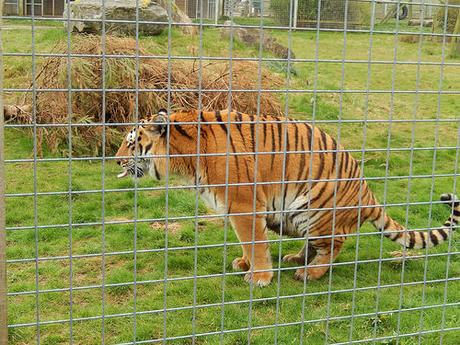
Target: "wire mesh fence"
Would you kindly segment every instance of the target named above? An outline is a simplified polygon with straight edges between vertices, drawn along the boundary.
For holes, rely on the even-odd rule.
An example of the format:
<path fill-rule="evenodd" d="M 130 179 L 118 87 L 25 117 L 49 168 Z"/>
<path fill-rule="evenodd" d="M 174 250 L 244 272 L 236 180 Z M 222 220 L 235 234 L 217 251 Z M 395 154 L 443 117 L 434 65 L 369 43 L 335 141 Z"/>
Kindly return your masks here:
<path fill-rule="evenodd" d="M 1 313 L 0 343 L 23 344 L 202 344 L 350 344 L 354 343 L 457 344 L 460 332 L 460 247 L 454 231 L 460 218 L 457 185 L 460 138 L 460 2 L 323 0 L 219 1 L 45 1 L 5 2 L 2 30 L 3 110 L 1 133 L 0 182 L 0 261 L 7 267 L 0 272 Z M 44 12 L 45 8 L 59 8 L 58 15 Z"/>

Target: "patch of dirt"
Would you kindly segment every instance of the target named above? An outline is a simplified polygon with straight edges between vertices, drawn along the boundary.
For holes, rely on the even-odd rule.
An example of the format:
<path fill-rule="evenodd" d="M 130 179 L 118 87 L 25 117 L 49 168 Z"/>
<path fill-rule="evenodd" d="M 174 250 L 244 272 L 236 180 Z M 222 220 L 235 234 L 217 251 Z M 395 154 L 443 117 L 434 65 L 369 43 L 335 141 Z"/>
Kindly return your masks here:
<path fill-rule="evenodd" d="M 113 222 L 119 222 L 132 221 L 132 219 L 125 217 L 106 217 L 106 221 Z"/>
<path fill-rule="evenodd" d="M 168 232 L 174 235 L 178 233 L 181 230 L 182 226 L 180 223 L 176 222 L 168 222 L 167 228 Z M 158 230 L 164 231 L 166 226 L 166 223 L 164 222 L 154 222 L 150 224 L 150 228 L 156 231 L 160 231 Z"/>
<path fill-rule="evenodd" d="M 224 225 L 224 219 L 219 217 L 211 217 L 213 218 L 208 218 L 200 220 L 198 223 L 199 226 L 202 227 L 206 226 L 207 224 L 212 223 L 221 227 L 225 226 Z"/>
<path fill-rule="evenodd" d="M 390 261 L 390 265 L 394 267 L 399 267 L 406 261 L 410 261 L 421 260 L 420 253 L 416 251 L 410 251 L 396 250 L 398 251 L 393 251 L 389 253 L 394 259 Z"/>
<path fill-rule="evenodd" d="M 405 257 L 406 259 L 417 260 L 421 259 L 422 258 L 416 256 L 420 256 L 420 253 L 416 251 L 410 251 L 396 250 L 398 251 L 393 251 L 389 253 L 392 256 L 396 259 L 402 258 Z"/>

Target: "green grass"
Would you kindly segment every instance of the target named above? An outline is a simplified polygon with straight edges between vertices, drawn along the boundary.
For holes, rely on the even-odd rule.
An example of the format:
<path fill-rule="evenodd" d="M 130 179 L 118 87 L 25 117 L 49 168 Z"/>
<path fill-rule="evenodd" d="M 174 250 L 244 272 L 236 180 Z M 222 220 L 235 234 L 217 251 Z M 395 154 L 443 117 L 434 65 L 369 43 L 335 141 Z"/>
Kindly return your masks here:
<path fill-rule="evenodd" d="M 141 220 L 163 218 L 167 198 L 169 217 L 195 216 L 195 192 L 183 190 L 158 190 L 109 192 L 134 187 L 133 180 L 116 180 L 117 166 L 110 160 L 105 165 L 103 182 L 101 161 L 64 162 L 39 162 L 36 168 L 37 192 L 64 192 L 58 195 L 7 197 L 7 225 L 11 227 L 41 225 L 40 229 L 9 231 L 7 235 L 7 256 L 9 260 L 39 257 L 78 256 L 70 262 L 66 259 L 39 261 L 37 283 L 35 261 L 8 263 L 8 292 L 60 289 L 65 291 L 40 293 L 38 303 L 34 294 L 10 296 L 8 314 L 10 324 L 35 322 L 37 311 L 41 321 L 69 319 L 71 298 L 73 318 L 98 317 L 104 309 L 105 315 L 133 313 L 135 296 L 137 312 L 154 311 L 136 316 L 136 340 L 190 335 L 194 328 L 195 333 L 220 332 L 222 312 L 225 331 L 256 326 L 250 335 L 252 344 L 272 344 L 276 335 L 279 344 L 298 344 L 301 336 L 300 322 L 304 319 L 303 338 L 305 344 L 344 342 L 350 338 L 350 314 L 361 315 L 354 318 L 352 340 L 392 336 L 398 331 L 402 334 L 441 328 L 443 319 L 445 328 L 460 326 L 459 307 L 434 307 L 419 311 L 410 308 L 443 304 L 445 290 L 447 304 L 460 301 L 460 282 L 452 281 L 446 285 L 443 278 L 460 276 L 460 263 L 457 256 L 441 254 L 460 251 L 457 235 L 450 242 L 428 252 L 441 255 L 424 259 L 406 261 L 404 265 L 392 259 L 392 251 L 401 249 L 389 241 L 382 241 L 382 264 L 372 261 L 380 257 L 380 234 L 348 239 L 331 275 L 307 284 L 303 299 L 304 285 L 293 279 L 293 273 L 285 263 L 268 288 L 251 290 L 240 275 L 229 274 L 224 278 L 211 276 L 231 271 L 231 260 L 240 254 L 239 245 L 193 250 L 194 245 L 222 244 L 226 235 L 228 243 L 238 243 L 230 227 L 225 234 L 223 219 L 206 219 L 195 226 L 193 219 L 170 222 L 167 237 L 163 223 L 110 224 L 136 218 Z M 288 96 L 290 114 L 298 118 L 322 120 L 353 119 L 388 120 L 390 112 L 395 119 L 459 119 L 460 107 L 457 95 L 442 95 L 438 98 L 437 94 L 408 94 L 320 93 L 305 92 Z M 419 177 L 371 181 L 371 186 L 379 199 L 391 203 L 428 201 L 453 190 L 454 177 L 422 178 L 433 174 L 454 174 L 455 150 L 442 149 L 433 156 L 433 151 L 393 151 L 389 156 L 388 176 L 393 177 L 412 175 Z M 336 137 L 340 132 L 340 141 L 346 148 L 361 149 L 366 130 L 366 148 L 386 148 L 390 129 L 390 148 L 409 148 L 413 138 L 415 147 L 457 146 L 458 123 L 447 122 L 387 123 L 347 123 L 320 124 Z M 345 64 L 343 88 L 349 90 L 377 89 L 390 91 L 392 83 L 392 64 L 371 64 L 368 81 L 369 34 L 350 34 L 346 42 L 346 59 L 363 62 Z M 290 89 L 341 89 L 342 64 L 329 62 L 293 64 L 298 74 L 291 78 Z M 412 205 L 407 209 L 403 207 L 390 207 L 387 212 L 403 223 L 408 211 L 408 227 L 421 228 L 441 223 L 448 215 L 447 209 L 439 205 Z M 34 193 L 34 171 L 31 163 L 13 163 L 6 166 L 7 193 Z M 107 344 L 133 341 L 134 318 L 130 315 L 104 318 L 104 336 Z M 32 158 L 33 144 L 27 131 L 7 129 L 5 148 L 7 159 Z M 28 87 L 30 80 L 30 58 L 5 58 L 5 87 Z M 75 344 L 101 344 L 101 319 L 74 321 L 72 331 Z M 343 33 L 320 33 L 318 59 L 343 59 Z M 228 42 L 219 38 L 218 29 L 206 29 L 203 33 L 203 55 L 229 57 Z M 315 59 L 315 32 L 293 32 L 292 46 L 297 58 Z M 31 52 L 30 30 L 3 32 L 4 52 Z M 41 344 L 69 344 L 69 323 L 40 326 Z M 40 28 L 35 34 L 36 52 L 50 52 L 55 44 L 67 38 L 62 29 Z M 374 34 L 371 61 L 394 61 L 393 36 Z M 416 90 L 417 65 L 396 65 L 395 90 Z M 173 54 L 199 56 L 198 38 L 191 39 L 174 30 L 172 34 Z M 370 177 L 385 177 L 386 152 L 366 152 L 364 174 Z M 440 66 L 420 65 L 420 90 L 438 90 Z M 10 344 L 36 343 L 37 327 L 10 328 Z M 441 62 L 442 45 L 428 41 L 422 44 L 421 61 Z M 398 42 L 397 61 L 418 61 L 418 44 Z M 276 268 L 279 255 L 298 250 L 302 244 L 299 240 L 271 244 L 272 256 Z M 457 66 L 444 66 L 443 90 L 457 90 L 460 80 Z M 192 277 L 197 261 L 197 275 L 212 275 L 207 278 L 175 280 L 163 285 L 166 237 L 169 249 L 167 260 L 168 278 Z M 140 43 L 147 49 L 160 44 L 161 53 L 167 53 L 167 34 L 151 38 L 143 37 Z M 224 344 L 243 344 L 248 341 L 248 331 L 223 334 Z M 258 51 L 235 41 L 233 56 L 258 57 Z M 199 344 L 219 344 L 219 334 L 196 338 Z M 422 344 L 439 344 L 440 333 L 422 335 Z M 458 331 L 444 333 L 443 344 L 458 344 Z M 68 191 L 100 190 L 105 185 L 104 204 L 101 193 L 72 194 L 70 210 Z M 161 187 L 165 185 L 145 179 L 139 181 L 138 187 Z M 286 44 L 289 40 L 287 31 L 274 31 L 273 35 Z M 76 289 L 80 287 L 100 285 L 103 281 L 107 284 L 125 284 L 106 288 Z M 418 337 L 403 337 L 400 344 L 418 344 Z M 106 226 L 78 225 L 101 222 L 103 209 Z M 211 305 L 193 312 L 194 291 L 197 305 Z M 353 292 L 356 259 L 363 262 L 356 265 L 356 285 L 359 289 Z M 190 339 L 170 341 L 174 344 L 190 344 Z M 200 202 L 197 212 L 201 215 L 208 212 Z M 370 225 L 361 228 L 362 233 L 374 232 Z M 286 325 L 277 329 L 264 327 L 275 323 Z M 74 290 L 71 297 L 67 289 L 71 279 Z M 427 281 L 442 280 L 423 285 L 425 267 Z M 402 271 L 405 283 L 414 284 L 400 287 Z M 180 180 L 173 178 L 170 185 L 180 185 Z M 139 252 L 135 259 L 132 253 L 134 245 Z M 73 228 L 59 226 L 70 221 Z M 100 256 L 101 252 L 122 254 Z M 44 157 L 55 157 L 45 150 Z M 222 297 L 227 304 L 221 309 Z M 165 305 L 170 311 L 163 315 Z M 397 314 L 399 307 L 407 310 Z M 163 327 L 166 317 L 166 334 Z"/>

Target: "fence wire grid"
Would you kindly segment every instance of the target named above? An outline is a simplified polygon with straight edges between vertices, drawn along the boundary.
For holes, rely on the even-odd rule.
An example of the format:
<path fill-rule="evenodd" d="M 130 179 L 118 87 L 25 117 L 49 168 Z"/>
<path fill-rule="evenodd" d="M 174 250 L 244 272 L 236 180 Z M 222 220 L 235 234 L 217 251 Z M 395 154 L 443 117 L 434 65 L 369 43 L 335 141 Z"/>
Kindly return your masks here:
<path fill-rule="evenodd" d="M 99 10 L 83 20 L 77 12 L 85 1 L 8 1 L 2 4 L 2 112 L 0 135 L 0 344 L 359 344 L 456 344 L 460 343 L 460 248 L 455 222 L 439 196 L 444 193 L 459 194 L 457 184 L 460 138 L 460 2 L 367 0 L 175 1 L 92 1 Z M 331 252 L 337 244 L 335 215 L 357 208 L 359 216 L 378 206 L 366 204 L 361 196 L 365 180 L 386 213 L 410 230 L 432 233 L 451 216 L 449 239 L 435 248 L 404 249 L 358 217 L 358 231 L 339 235 L 347 240 L 338 258 L 307 266 L 328 270 L 319 280 L 295 279 L 294 274 L 305 268 L 305 264 L 283 262 L 283 257 L 317 241 L 329 240 Z M 134 162 L 164 158 L 166 175 L 158 182 L 151 177 L 116 179 L 121 170 L 115 152 L 131 126 L 138 132 L 143 118 L 156 114 L 163 107 L 169 115 L 183 109 L 196 109 L 197 121 L 175 121 L 175 128 L 196 128 L 195 147 L 186 154 L 170 153 L 171 129 L 166 130 L 166 150 L 160 154 L 134 154 Z M 287 205 L 260 210 L 258 188 L 279 188 L 281 194 L 296 185 L 311 186 L 333 183 L 332 206 L 313 206 L 310 199 L 301 211 Z M 272 265 L 260 273 L 273 272 L 270 284 L 262 288 L 243 279 L 255 273 L 251 264 L 248 272 L 233 270 L 232 259 L 241 256 L 241 245 L 249 246 L 252 259 L 259 245 L 269 246 Z M 309 148 L 289 148 L 288 118 L 311 128 L 320 128 L 335 138 L 336 146 L 314 149 L 313 134 Z M 332 229 L 322 234 L 292 234 L 284 221 L 306 210 L 332 214 Z M 356 177 L 313 174 L 314 158 L 348 153 L 355 158 L 361 173 Z M 201 152 L 203 126 L 225 127 L 217 152 Z M 201 180 L 200 166 L 204 160 L 225 158 L 222 181 Z M 339 183 L 359 182 L 358 205 L 336 205 Z M 195 176 L 185 180 L 169 171 L 171 160 L 185 157 L 196 162 Z M 281 178 L 258 181 L 259 171 L 266 171 L 265 156 L 282 155 Z M 280 217 L 279 234 L 271 231 L 263 240 L 255 240 L 257 220 Z M 234 182 L 234 163 L 248 156 L 254 156 L 251 178 Z M 251 207 L 228 211 L 237 201 L 231 189 L 252 187 Z M 264 149 L 262 126 L 281 127 L 279 147 Z M 243 137 L 254 147 L 246 152 L 232 148 L 236 128 L 252 128 L 251 137 Z M 252 219 L 251 239 L 241 239 L 232 229 L 237 216 Z M 222 204 L 214 211 L 201 200 L 202 191 L 224 190 Z M 234 120 L 204 119 L 202 113 L 226 115 L 226 109 L 252 115 Z M 289 155 L 303 155 L 306 175 L 294 170 Z M 398 230 L 387 230 L 384 235 L 395 236 Z M 154 7 L 155 16 L 145 12 Z"/>

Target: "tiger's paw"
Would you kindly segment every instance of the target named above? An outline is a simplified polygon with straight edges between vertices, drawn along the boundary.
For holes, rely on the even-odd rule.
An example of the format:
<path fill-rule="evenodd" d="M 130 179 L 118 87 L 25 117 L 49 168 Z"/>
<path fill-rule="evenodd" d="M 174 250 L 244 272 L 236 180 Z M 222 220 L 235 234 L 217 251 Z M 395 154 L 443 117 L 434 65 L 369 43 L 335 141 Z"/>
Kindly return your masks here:
<path fill-rule="evenodd" d="M 248 271 L 250 267 L 249 266 L 248 262 L 244 258 L 238 257 L 234 259 L 232 263 L 233 270 L 238 271 Z"/>
<path fill-rule="evenodd" d="M 288 254 L 284 256 L 282 260 L 286 263 L 296 263 L 300 265 L 304 265 L 305 263 L 305 257 L 297 254 Z"/>
<path fill-rule="evenodd" d="M 295 279 L 302 281 L 309 280 L 309 281 L 313 280 L 317 280 L 321 278 L 327 271 L 327 268 L 319 267 L 310 267 L 306 268 L 301 268 L 296 270 L 295 275 Z"/>
<path fill-rule="evenodd" d="M 273 277 L 274 273 L 270 271 L 268 272 L 249 272 L 245 275 L 244 280 L 247 282 L 256 286 L 263 287 L 269 285 Z"/>

